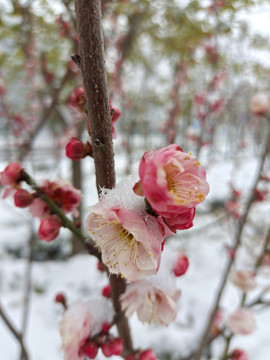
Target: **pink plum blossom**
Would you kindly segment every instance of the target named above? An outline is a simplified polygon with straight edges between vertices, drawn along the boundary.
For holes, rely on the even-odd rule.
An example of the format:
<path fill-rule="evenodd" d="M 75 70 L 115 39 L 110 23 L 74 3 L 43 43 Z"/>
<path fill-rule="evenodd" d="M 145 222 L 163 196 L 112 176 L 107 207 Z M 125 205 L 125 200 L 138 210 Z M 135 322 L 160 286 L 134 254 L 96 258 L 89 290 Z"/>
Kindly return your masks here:
<path fill-rule="evenodd" d="M 62 346 L 65 356 L 65 360 L 84 360 L 85 357 L 84 354 L 80 355 L 80 350 L 90 335 L 91 329 L 91 316 L 88 307 L 82 300 L 78 300 L 70 305 L 64 313 L 62 318 L 60 322 L 60 333 L 62 340 Z"/>
<path fill-rule="evenodd" d="M 234 285 L 241 289 L 242 291 L 246 292 L 254 289 L 257 285 L 254 272 L 245 270 L 239 270 L 233 269 L 235 270 L 232 270 L 230 275 L 230 279 Z"/>
<path fill-rule="evenodd" d="M 135 311 L 140 321 L 149 323 L 154 322 L 167 326 L 174 320 L 177 314 L 177 306 L 176 302 L 180 296 L 180 291 L 178 290 L 168 293 L 148 282 L 143 280 L 138 280 L 128 285 L 125 293 L 121 295 L 120 300 L 121 300 L 122 308 L 125 312 L 127 316 L 131 316 Z"/>
<path fill-rule="evenodd" d="M 264 114 L 269 110 L 270 106 L 270 101 L 268 96 L 264 93 L 257 93 L 251 98 L 250 103 L 250 108 L 251 112 L 255 115 L 260 115 Z"/>
<path fill-rule="evenodd" d="M 166 221 L 173 221 L 177 230 L 177 219 L 179 219 L 179 227 L 184 228 L 184 222 L 178 218 L 182 213 L 186 220 L 187 228 L 191 225 L 192 213 L 191 209 L 193 208 L 204 200 L 209 191 L 209 186 L 206 180 L 206 175 L 205 170 L 201 167 L 199 162 L 190 154 L 184 153 L 177 143 L 153 152 L 147 152 L 144 154 L 139 167 L 140 182 L 134 187 L 134 191 L 139 195 L 144 195 L 152 207 L 155 212 L 164 217 Z M 188 210 L 191 211 L 187 216 Z"/>
<path fill-rule="evenodd" d="M 21 164 L 17 163 L 10 163 L 10 164 L 6 166 L 5 170 L 0 173 L 1 177 L 0 176 L 0 181 L 3 186 L 11 186 L 16 185 L 22 174 L 22 168 Z"/>
<path fill-rule="evenodd" d="M 133 281 L 145 275 L 151 275 L 156 273 L 160 265 L 161 248 L 164 238 L 160 230 L 159 223 L 155 217 L 147 214 L 141 216 L 134 211 L 124 208 L 119 207 L 104 209 L 102 201 L 96 205 L 89 208 L 93 212 L 88 216 L 86 221 L 87 229 L 90 235 L 96 243 L 102 254 L 102 260 L 107 266 L 111 273 L 120 274 L 129 281 Z"/>
<path fill-rule="evenodd" d="M 256 322 L 253 313 L 252 309 L 248 308 L 242 307 L 231 313 L 229 317 L 228 316 L 227 324 L 226 324 L 229 331 L 235 334 L 239 334 L 246 335 L 251 334 L 256 328 Z"/>

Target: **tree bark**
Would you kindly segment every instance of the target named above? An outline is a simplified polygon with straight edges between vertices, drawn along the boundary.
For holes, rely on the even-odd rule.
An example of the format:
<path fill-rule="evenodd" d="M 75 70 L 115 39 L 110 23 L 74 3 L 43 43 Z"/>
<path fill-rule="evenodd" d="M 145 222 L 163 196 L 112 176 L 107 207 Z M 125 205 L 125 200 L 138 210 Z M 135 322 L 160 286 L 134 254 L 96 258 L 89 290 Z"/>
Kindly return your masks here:
<path fill-rule="evenodd" d="M 114 158 L 112 138 L 112 132 L 111 117 L 106 76 L 104 55 L 103 38 L 101 27 L 101 5 L 100 0 L 77 0 L 75 4 L 80 51 L 81 67 L 86 96 L 88 114 L 90 125 L 93 151 L 96 173 L 96 182 L 98 193 L 104 187 L 109 189 L 115 187 L 115 179 Z M 119 336 L 123 339 L 124 345 L 124 351 L 123 355 L 132 351 L 132 343 L 128 321 L 121 309 L 121 305 L 119 299 L 119 295 L 125 290 L 125 280 L 117 277 L 116 275 L 110 275 L 110 281 L 112 297 L 113 302 L 118 321 L 117 325 Z"/>

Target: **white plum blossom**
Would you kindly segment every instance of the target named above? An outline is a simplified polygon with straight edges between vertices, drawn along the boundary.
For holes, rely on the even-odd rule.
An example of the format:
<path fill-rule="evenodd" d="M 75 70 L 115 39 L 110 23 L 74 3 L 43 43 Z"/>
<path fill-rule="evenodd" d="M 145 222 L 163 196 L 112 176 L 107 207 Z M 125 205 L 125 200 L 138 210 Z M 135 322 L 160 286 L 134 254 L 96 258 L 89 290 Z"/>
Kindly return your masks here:
<path fill-rule="evenodd" d="M 164 235 L 157 219 L 146 212 L 143 199 L 135 195 L 132 190 L 132 186 L 127 186 L 129 181 L 122 182 L 114 189 L 105 191 L 98 204 L 89 208 L 91 212 L 88 216 L 86 222 L 88 233 L 96 243 L 102 255 L 102 260 L 106 265 L 111 273 L 119 274 L 128 280 L 133 281 L 145 276 L 156 274 L 159 267 Z"/>
<path fill-rule="evenodd" d="M 257 281 L 256 281 L 254 272 L 246 270 L 239 270 L 233 269 L 235 270 L 232 270 L 230 275 L 230 279 L 234 285 L 241 289 L 242 291 L 246 292 L 254 289 L 257 285 Z"/>
<path fill-rule="evenodd" d="M 226 326 L 231 333 L 238 334 L 247 335 L 252 333 L 256 328 L 256 322 L 252 309 L 243 307 L 241 307 L 229 315 Z"/>
<path fill-rule="evenodd" d="M 64 313 L 62 318 L 60 322 L 60 332 L 62 339 L 62 347 L 65 355 L 64 356 L 65 360 L 83 360 L 85 356 L 80 356 L 79 352 L 81 348 L 90 334 L 91 330 L 91 318 L 89 310 L 85 303 L 81 300 L 77 300 L 69 306 L 67 310 Z"/>

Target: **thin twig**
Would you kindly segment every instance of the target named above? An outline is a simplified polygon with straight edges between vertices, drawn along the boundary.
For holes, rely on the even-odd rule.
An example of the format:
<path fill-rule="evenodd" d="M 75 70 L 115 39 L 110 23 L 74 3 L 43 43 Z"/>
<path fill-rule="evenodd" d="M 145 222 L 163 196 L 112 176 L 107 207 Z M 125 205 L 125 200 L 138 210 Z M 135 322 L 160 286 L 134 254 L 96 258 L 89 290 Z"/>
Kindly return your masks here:
<path fill-rule="evenodd" d="M 21 347 L 22 356 L 21 359 L 24 360 L 29 360 L 29 357 L 26 348 L 24 344 L 22 333 L 19 332 L 12 323 L 11 321 L 6 314 L 0 302 L 0 315 L 4 322 L 7 326 L 11 332 L 15 337 L 18 341 Z"/>
<path fill-rule="evenodd" d="M 250 195 L 246 205 L 245 210 L 243 214 L 238 223 L 235 238 L 235 244 L 233 250 L 235 254 L 241 243 L 241 238 L 244 227 L 246 223 L 247 219 L 251 206 L 255 200 L 254 191 L 256 189 L 261 178 L 261 175 L 269 149 L 270 137 L 270 127 L 268 122 L 267 125 L 267 135 L 265 147 L 261 160 L 256 179 L 251 189 Z M 225 268 L 223 277 L 221 281 L 210 317 L 206 326 L 197 352 L 193 360 L 200 360 L 203 354 L 203 352 L 208 340 L 210 330 L 213 322 L 227 281 L 234 259 L 233 257 L 230 257 L 228 262 Z"/>

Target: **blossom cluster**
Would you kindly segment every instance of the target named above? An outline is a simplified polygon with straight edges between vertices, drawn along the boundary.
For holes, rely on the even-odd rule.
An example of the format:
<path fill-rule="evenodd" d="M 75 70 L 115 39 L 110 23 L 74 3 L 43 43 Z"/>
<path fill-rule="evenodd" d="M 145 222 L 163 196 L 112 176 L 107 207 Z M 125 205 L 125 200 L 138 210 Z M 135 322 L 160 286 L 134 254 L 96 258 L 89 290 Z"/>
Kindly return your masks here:
<path fill-rule="evenodd" d="M 87 230 L 101 252 L 103 262 L 108 268 L 111 273 L 118 274 L 130 281 L 134 281 L 146 276 L 156 274 L 159 268 L 161 256 L 165 241 L 165 237 L 173 234 L 178 230 L 188 229 L 192 226 L 195 213 L 195 207 L 204 200 L 209 190 L 205 171 L 191 154 L 187 154 L 176 144 L 158 150 L 154 152 L 146 152 L 141 161 L 139 168 L 140 179 L 131 190 L 132 179 L 123 181 L 111 190 L 104 190 L 99 203 L 89 208 L 91 212 L 86 221 Z"/>
<path fill-rule="evenodd" d="M 40 239 L 48 242 L 53 240 L 58 236 L 60 229 L 63 225 L 61 220 L 42 199 L 43 196 L 45 195 L 52 201 L 66 214 L 71 213 L 75 216 L 79 215 L 77 208 L 81 200 L 81 192 L 73 187 L 69 182 L 63 180 L 53 181 L 45 180 L 42 185 L 37 187 L 33 192 L 22 188 L 22 182 L 27 180 L 27 175 L 22 167 L 20 163 L 10 163 L 1 174 L 0 180 L 1 184 L 8 187 L 5 191 L 3 197 L 6 197 L 13 194 L 15 206 L 22 208 L 28 207 L 31 214 L 41 220 L 38 232 Z"/>

